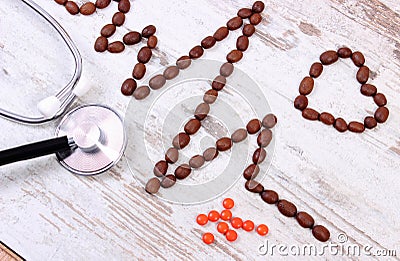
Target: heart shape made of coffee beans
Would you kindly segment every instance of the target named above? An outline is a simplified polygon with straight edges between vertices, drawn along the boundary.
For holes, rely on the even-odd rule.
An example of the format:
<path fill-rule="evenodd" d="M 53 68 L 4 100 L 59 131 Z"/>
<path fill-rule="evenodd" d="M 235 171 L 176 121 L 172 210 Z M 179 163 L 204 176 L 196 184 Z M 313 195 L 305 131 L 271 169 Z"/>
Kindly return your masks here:
<path fill-rule="evenodd" d="M 377 124 L 386 122 L 389 116 L 389 110 L 385 106 L 387 102 L 385 95 L 377 92 L 377 88 L 373 85 L 367 83 L 370 75 L 370 71 L 368 67 L 364 65 L 365 61 L 364 55 L 360 52 L 352 52 L 348 47 L 343 47 L 336 51 L 330 50 L 321 54 L 320 61 L 313 64 L 310 69 L 309 76 L 305 77 L 301 82 L 299 88 L 300 95 L 295 98 L 294 105 L 295 108 L 302 111 L 302 116 L 306 119 L 314 121 L 320 121 L 327 125 L 331 125 L 340 132 L 344 132 L 348 130 L 357 133 L 362 133 L 366 128 L 371 129 L 375 128 Z M 353 121 L 348 124 L 343 118 L 335 118 L 331 113 L 325 112 L 320 113 L 313 109 L 308 107 L 308 100 L 306 96 L 311 93 L 314 87 L 314 79 L 318 78 L 323 73 L 323 67 L 335 63 L 340 58 L 350 58 L 357 67 L 359 67 L 356 77 L 357 81 L 361 84 L 361 93 L 366 96 L 372 97 L 378 108 L 375 112 L 374 117 L 370 116 L 365 117 L 364 123 Z"/>

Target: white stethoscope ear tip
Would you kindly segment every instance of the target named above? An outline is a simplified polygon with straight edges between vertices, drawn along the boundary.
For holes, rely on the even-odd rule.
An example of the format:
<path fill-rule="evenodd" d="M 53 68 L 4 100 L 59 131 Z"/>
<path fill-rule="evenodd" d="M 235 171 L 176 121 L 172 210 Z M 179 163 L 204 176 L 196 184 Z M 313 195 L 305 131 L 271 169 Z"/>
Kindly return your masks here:
<path fill-rule="evenodd" d="M 51 118 L 55 116 L 60 109 L 62 104 L 61 105 L 61 101 L 58 98 L 54 96 L 50 96 L 40 101 L 37 106 L 38 111 L 46 118 Z"/>
<path fill-rule="evenodd" d="M 81 79 L 72 91 L 75 96 L 80 97 L 81 97 L 87 93 L 92 87 L 92 85 L 88 83 L 89 82 L 85 79 L 82 79 L 81 77 Z"/>

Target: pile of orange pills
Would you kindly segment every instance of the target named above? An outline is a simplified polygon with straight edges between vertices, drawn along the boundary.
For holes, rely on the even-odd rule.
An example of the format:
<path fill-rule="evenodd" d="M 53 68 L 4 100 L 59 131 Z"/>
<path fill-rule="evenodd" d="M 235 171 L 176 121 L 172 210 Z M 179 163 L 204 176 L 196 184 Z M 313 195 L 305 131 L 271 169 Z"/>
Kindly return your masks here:
<path fill-rule="evenodd" d="M 231 198 L 227 198 L 223 200 L 223 205 L 224 209 L 220 212 L 215 210 L 211 210 L 208 215 L 204 214 L 199 214 L 196 219 L 197 223 L 202 226 L 206 225 L 209 221 L 212 222 L 222 221 L 218 222 L 216 227 L 218 232 L 224 235 L 226 239 L 231 242 L 237 240 L 238 236 L 237 232 L 233 229 L 239 229 L 241 228 L 246 231 L 250 232 L 255 230 L 259 235 L 264 236 L 268 234 L 269 230 L 268 226 L 264 224 L 260 224 L 255 228 L 254 222 L 250 220 L 243 221 L 240 217 L 233 217 L 231 209 L 235 206 L 234 202 Z M 205 244 L 212 244 L 215 239 L 214 235 L 210 232 L 207 232 L 202 235 L 202 239 Z"/>

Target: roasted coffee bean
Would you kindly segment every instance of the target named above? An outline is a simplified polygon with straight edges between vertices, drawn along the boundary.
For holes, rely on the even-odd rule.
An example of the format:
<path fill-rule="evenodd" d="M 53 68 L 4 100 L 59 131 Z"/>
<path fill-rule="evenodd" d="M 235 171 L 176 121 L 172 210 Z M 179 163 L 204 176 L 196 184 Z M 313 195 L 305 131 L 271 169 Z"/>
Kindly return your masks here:
<path fill-rule="evenodd" d="M 151 194 L 154 194 L 158 192 L 160 188 L 160 180 L 157 178 L 151 178 L 147 183 L 145 187 L 145 191 Z"/>
<path fill-rule="evenodd" d="M 216 41 L 214 37 L 210 36 L 209 36 L 205 38 L 201 41 L 201 46 L 205 49 L 209 49 L 213 47 L 216 43 Z"/>
<path fill-rule="evenodd" d="M 96 0 L 95 5 L 97 8 L 102 9 L 107 7 L 111 2 L 111 0 Z"/>
<path fill-rule="evenodd" d="M 205 93 L 203 97 L 203 101 L 208 104 L 213 104 L 216 100 L 218 96 L 218 91 L 214 90 L 215 89 L 211 89 L 209 90 Z"/>
<path fill-rule="evenodd" d="M 183 132 L 177 134 L 174 138 L 172 142 L 173 147 L 177 149 L 182 149 L 186 147 L 190 142 L 190 136 L 187 134 Z"/>
<path fill-rule="evenodd" d="M 176 184 L 176 179 L 175 175 L 169 174 L 165 176 L 162 180 L 160 185 L 164 188 L 169 188 Z"/>
<path fill-rule="evenodd" d="M 249 134 L 254 134 L 258 132 L 261 128 L 261 124 L 262 124 L 260 120 L 256 119 L 253 119 L 249 121 L 246 127 L 247 130 Z"/>
<path fill-rule="evenodd" d="M 307 108 L 308 104 L 308 99 L 307 97 L 303 95 L 298 95 L 300 96 L 297 96 L 294 102 L 294 107 L 297 109 L 302 111 L 303 110 Z"/>
<path fill-rule="evenodd" d="M 372 96 L 376 95 L 377 91 L 377 89 L 374 85 L 368 84 L 363 84 L 361 87 L 361 93 L 366 96 Z"/>
<path fill-rule="evenodd" d="M 316 110 L 309 108 L 307 108 L 302 111 L 302 116 L 306 119 L 310 120 L 315 121 L 319 119 L 319 114 Z"/>
<path fill-rule="evenodd" d="M 330 50 L 321 54 L 320 59 L 321 63 L 324 65 L 330 65 L 336 62 L 338 59 L 339 58 L 337 52 L 332 50 Z"/>
<path fill-rule="evenodd" d="M 249 38 L 247 36 L 241 35 L 243 36 L 240 36 L 237 40 L 236 46 L 238 50 L 243 51 L 243 52 L 247 50 L 249 45 Z"/>
<path fill-rule="evenodd" d="M 112 18 L 112 23 L 117 26 L 120 26 L 124 24 L 125 20 L 125 14 L 121 12 L 118 12 L 114 14 Z"/>
<path fill-rule="evenodd" d="M 194 59 L 198 59 L 199 58 L 204 54 L 204 49 L 200 46 L 196 46 L 192 48 L 189 53 L 190 58 Z"/>
<path fill-rule="evenodd" d="M 104 26 L 101 30 L 101 35 L 108 38 L 108 37 L 112 36 L 115 32 L 116 30 L 116 26 L 113 24 L 108 24 Z"/>
<path fill-rule="evenodd" d="M 140 40 L 142 40 L 142 35 L 141 37 L 140 33 L 134 31 L 132 32 L 126 33 L 122 39 L 123 43 L 127 45 L 131 45 L 140 43 Z"/>
<path fill-rule="evenodd" d="M 242 32 L 243 34 L 244 35 L 248 37 L 251 37 L 255 32 L 255 26 L 251 24 L 246 24 L 243 28 Z"/>
<path fill-rule="evenodd" d="M 257 165 L 257 164 L 261 164 L 265 159 L 267 155 L 267 153 L 264 148 L 259 148 L 254 151 L 256 152 L 254 152 L 252 157 L 253 163 Z"/>
<path fill-rule="evenodd" d="M 177 77 L 179 73 L 179 68 L 176 66 L 171 66 L 167 68 L 164 71 L 163 75 L 165 78 L 165 79 L 169 80 L 173 79 Z"/>
<path fill-rule="evenodd" d="M 255 179 L 259 173 L 260 172 L 260 168 L 255 164 L 251 164 L 244 170 L 243 175 L 243 177 L 247 180 Z"/>
<path fill-rule="evenodd" d="M 150 60 L 152 56 L 152 52 L 150 48 L 148 47 L 142 47 L 139 52 L 137 56 L 137 60 L 141 63 L 145 64 Z"/>
<path fill-rule="evenodd" d="M 207 117 L 208 114 L 210 110 L 210 106 L 206 103 L 202 103 L 197 106 L 197 107 L 194 114 L 195 118 L 201 121 L 202 120 Z"/>
<path fill-rule="evenodd" d="M 67 1 L 65 4 L 65 7 L 68 12 L 73 15 L 75 15 L 79 13 L 79 8 L 77 4 L 75 2 L 71 1 Z"/>
<path fill-rule="evenodd" d="M 94 47 L 95 51 L 99 52 L 103 52 L 107 50 L 108 44 L 108 39 L 105 37 L 101 36 L 96 39 Z"/>
<path fill-rule="evenodd" d="M 194 134 L 199 130 L 201 126 L 201 122 L 199 120 L 195 119 L 191 119 L 186 123 L 184 127 L 184 131 L 189 135 L 193 135 Z"/>
<path fill-rule="evenodd" d="M 298 212 L 296 215 L 296 220 L 298 221 L 299 225 L 303 227 L 304 228 L 313 228 L 314 224 L 314 220 L 312 216 L 305 212 Z"/>
<path fill-rule="evenodd" d="M 126 79 L 123 83 L 121 87 L 121 91 L 123 95 L 127 96 L 131 96 L 134 92 L 136 90 L 137 84 L 135 80 L 133 79 Z"/>
<path fill-rule="evenodd" d="M 243 19 L 249 18 L 253 13 L 251 9 L 247 8 L 243 8 L 239 10 L 237 14 L 237 15 Z"/>
<path fill-rule="evenodd" d="M 218 140 L 217 140 L 216 144 L 216 148 L 220 151 L 225 151 L 229 150 L 232 146 L 232 140 L 229 138 L 226 137 L 222 138 Z"/>
<path fill-rule="evenodd" d="M 317 78 L 322 74 L 323 70 L 323 65 L 320 63 L 317 62 L 313 64 L 310 69 L 309 74 L 311 77 L 316 78 Z"/>
<path fill-rule="evenodd" d="M 221 27 L 215 32 L 213 36 L 217 42 L 224 40 L 228 35 L 229 33 L 229 31 L 227 27 L 223 26 L 224 27 Z"/>
<path fill-rule="evenodd" d="M 146 66 L 142 63 L 137 63 L 134 67 L 132 74 L 133 78 L 137 79 L 138 80 L 142 79 L 144 76 L 146 72 Z"/>
<path fill-rule="evenodd" d="M 232 63 L 227 62 L 223 64 L 220 68 L 220 75 L 225 76 L 223 77 L 227 77 L 231 76 L 234 70 L 234 67 Z"/>
<path fill-rule="evenodd" d="M 227 22 L 227 28 L 232 31 L 235 30 L 239 29 L 243 24 L 243 19 L 240 17 L 235 17 L 231 19 Z"/>
<path fill-rule="evenodd" d="M 376 111 L 374 115 L 375 118 L 378 123 L 383 123 L 387 121 L 389 114 L 389 110 L 385 107 L 379 107 Z"/>
<path fill-rule="evenodd" d="M 55 2 L 61 5 L 65 5 L 67 1 L 68 0 L 55 0 Z"/>
<path fill-rule="evenodd" d="M 187 68 L 191 65 L 191 60 L 189 56 L 183 56 L 181 57 L 177 60 L 176 65 L 177 65 L 179 69 L 183 70 Z"/>
<path fill-rule="evenodd" d="M 119 53 L 123 51 L 124 51 L 125 47 L 125 45 L 120 41 L 116 41 L 114 42 L 109 44 L 107 50 L 111 53 Z"/>
<path fill-rule="evenodd" d="M 271 130 L 267 129 L 263 129 L 258 136 L 257 141 L 257 142 L 260 147 L 267 147 L 270 143 L 272 139 L 273 135 Z"/>
<path fill-rule="evenodd" d="M 156 48 L 156 47 L 158 43 L 158 38 L 155 36 L 153 35 L 149 37 L 147 42 L 147 46 L 152 49 Z"/>
<path fill-rule="evenodd" d="M 163 87 L 167 81 L 167 79 L 165 79 L 164 75 L 160 74 L 157 75 L 150 79 L 149 84 L 150 88 L 154 89 L 152 90 L 157 90 Z"/>
<path fill-rule="evenodd" d="M 369 68 L 365 66 L 361 66 L 358 71 L 356 77 L 359 83 L 364 84 L 368 81 L 370 72 Z"/>
<path fill-rule="evenodd" d="M 130 9 L 130 4 L 129 0 L 120 0 L 118 6 L 118 10 L 123 13 L 128 13 Z"/>
<path fill-rule="evenodd" d="M 318 240 L 322 242 L 324 242 L 328 241 L 330 237 L 330 233 L 328 229 L 327 230 L 324 226 L 318 225 L 317 225 L 313 227 L 312 232 L 313 236 Z"/>
<path fill-rule="evenodd" d="M 261 1 L 256 1 L 253 5 L 252 7 L 252 11 L 256 13 L 260 13 L 263 12 L 263 11 L 265 7 L 264 3 Z"/>
<path fill-rule="evenodd" d="M 249 191 L 255 193 L 259 193 L 263 192 L 264 188 L 263 185 L 256 181 L 252 180 L 247 180 L 245 184 L 245 188 Z"/>
<path fill-rule="evenodd" d="M 264 190 L 261 194 L 261 199 L 262 197 L 263 201 L 269 204 L 276 204 L 278 202 L 279 198 L 278 194 L 275 191 L 271 190 Z"/>
<path fill-rule="evenodd" d="M 206 161 L 210 161 L 214 159 L 218 156 L 219 153 L 217 149 L 213 147 L 211 147 L 207 149 L 203 152 L 203 156 L 205 160 Z"/>
<path fill-rule="evenodd" d="M 333 115 L 329 113 L 325 112 L 324 112 L 320 114 L 319 119 L 322 122 L 327 125 L 333 125 L 335 121 L 335 119 Z"/>
<path fill-rule="evenodd" d="M 140 100 L 141 100 L 147 97 L 150 93 L 150 88 L 147 86 L 141 86 L 139 87 L 134 91 L 133 96 L 135 99 Z"/>
<path fill-rule="evenodd" d="M 223 76 L 220 75 L 216 77 L 212 83 L 212 88 L 217 91 L 220 91 L 224 88 L 226 84 L 226 78 Z"/>
<path fill-rule="evenodd" d="M 364 119 L 364 124 L 365 128 L 372 129 L 376 127 L 377 126 L 377 122 L 374 117 L 368 116 Z"/>
<path fill-rule="evenodd" d="M 364 65 L 365 61 L 364 55 L 360 52 L 354 52 L 351 57 L 352 60 L 354 64 L 358 67 L 360 67 Z"/>
<path fill-rule="evenodd" d="M 153 25 L 149 25 L 145 27 L 142 31 L 142 35 L 144 38 L 148 38 L 156 33 L 156 27 Z"/>
<path fill-rule="evenodd" d="M 347 124 L 345 120 L 341 118 L 337 118 L 335 121 L 334 126 L 334 128 L 340 132 L 344 132 L 348 130 Z"/>
<path fill-rule="evenodd" d="M 247 130 L 245 129 L 240 129 L 236 130 L 236 131 L 232 133 L 231 138 L 232 142 L 237 143 L 238 143 L 246 139 L 247 137 Z"/>
<path fill-rule="evenodd" d="M 204 165 L 205 161 L 204 157 L 201 155 L 197 155 L 193 156 L 189 161 L 189 165 L 193 168 L 196 169 L 202 167 Z"/>
<path fill-rule="evenodd" d="M 302 80 L 300 84 L 299 89 L 300 94 L 305 95 L 307 95 L 311 93 L 313 89 L 314 85 L 314 79 L 311 77 L 307 76 Z"/>
<path fill-rule="evenodd" d="M 262 17 L 261 14 L 257 13 L 254 13 L 250 18 L 250 20 L 249 18 L 251 24 L 253 25 L 257 25 L 262 21 Z"/>
<path fill-rule="evenodd" d="M 166 175 L 168 168 L 168 163 L 166 161 L 162 160 L 155 164 L 155 166 L 153 170 L 154 175 L 158 177 L 162 177 Z"/>
<path fill-rule="evenodd" d="M 167 162 L 172 164 L 176 162 L 179 158 L 179 153 L 177 149 L 175 148 L 169 148 L 166 153 L 165 155 L 165 159 Z"/>
<path fill-rule="evenodd" d="M 279 211 L 285 216 L 289 217 L 293 217 L 296 215 L 297 211 L 297 210 L 296 206 L 292 203 L 286 200 L 279 200 L 277 206 Z"/>
<path fill-rule="evenodd" d="M 176 179 L 180 179 L 181 180 L 187 178 L 191 173 L 191 167 L 187 164 L 183 164 L 176 168 L 175 172 L 175 175 Z"/>
<path fill-rule="evenodd" d="M 359 133 L 360 133 L 364 132 L 365 128 L 363 123 L 357 122 L 353 122 L 355 121 L 348 123 L 348 130 L 352 132 Z"/>
<path fill-rule="evenodd" d="M 387 100 L 384 94 L 380 93 L 377 93 L 374 97 L 374 102 L 380 107 L 385 106 L 387 104 Z"/>
<path fill-rule="evenodd" d="M 262 126 L 264 126 L 266 128 L 270 129 L 274 127 L 277 123 L 277 117 L 273 114 L 268 114 L 263 118 L 262 122 Z"/>
<path fill-rule="evenodd" d="M 96 5 L 91 2 L 87 2 L 81 6 L 80 9 L 80 13 L 83 15 L 89 15 L 93 14 L 96 10 Z"/>
<path fill-rule="evenodd" d="M 338 49 L 337 53 L 340 58 L 349 58 L 352 56 L 352 52 L 351 49 L 347 48 L 348 47 L 345 47 Z"/>

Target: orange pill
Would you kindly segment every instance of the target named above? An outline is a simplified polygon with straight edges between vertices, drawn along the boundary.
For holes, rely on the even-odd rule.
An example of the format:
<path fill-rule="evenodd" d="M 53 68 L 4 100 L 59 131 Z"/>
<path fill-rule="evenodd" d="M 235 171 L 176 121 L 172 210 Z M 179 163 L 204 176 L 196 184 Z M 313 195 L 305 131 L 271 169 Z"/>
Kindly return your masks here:
<path fill-rule="evenodd" d="M 243 222 L 242 227 L 245 231 L 250 231 L 254 230 L 254 223 L 252 221 L 248 220 L 247 220 Z"/>
<path fill-rule="evenodd" d="M 231 242 L 236 240 L 238 236 L 237 235 L 236 231 L 232 230 L 228 230 L 225 235 L 227 240 Z"/>
<path fill-rule="evenodd" d="M 208 216 L 208 220 L 212 222 L 215 222 L 219 220 L 220 216 L 219 212 L 218 212 L 214 210 L 213 210 L 209 212 Z"/>
<path fill-rule="evenodd" d="M 204 225 L 208 223 L 208 217 L 204 214 L 199 214 L 196 219 L 196 221 L 198 224 L 203 226 Z"/>
<path fill-rule="evenodd" d="M 242 219 L 238 217 L 235 217 L 231 219 L 231 224 L 233 228 L 237 229 L 241 228 L 243 223 Z"/>
<path fill-rule="evenodd" d="M 232 218 L 232 214 L 231 211 L 226 209 L 227 210 L 224 210 L 222 211 L 220 216 L 222 220 L 228 221 L 229 220 Z"/>
<path fill-rule="evenodd" d="M 268 226 L 267 226 L 264 224 L 259 224 L 261 225 L 257 226 L 256 230 L 259 235 L 264 236 L 268 234 L 269 230 Z"/>
<path fill-rule="evenodd" d="M 223 207 L 226 209 L 232 209 L 234 207 L 234 203 L 233 199 L 229 198 L 227 198 L 223 200 Z"/>
<path fill-rule="evenodd" d="M 205 244 L 210 244 L 214 242 L 214 235 L 212 233 L 206 232 L 208 233 L 204 233 L 202 239 Z"/>
<path fill-rule="evenodd" d="M 220 222 L 219 224 L 218 222 L 217 228 L 218 232 L 223 233 L 221 234 L 225 234 L 229 229 L 229 225 L 225 222 Z"/>

